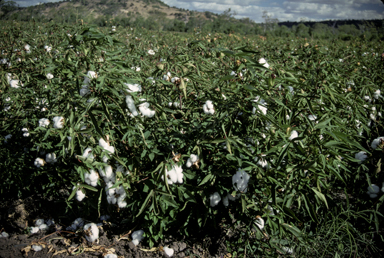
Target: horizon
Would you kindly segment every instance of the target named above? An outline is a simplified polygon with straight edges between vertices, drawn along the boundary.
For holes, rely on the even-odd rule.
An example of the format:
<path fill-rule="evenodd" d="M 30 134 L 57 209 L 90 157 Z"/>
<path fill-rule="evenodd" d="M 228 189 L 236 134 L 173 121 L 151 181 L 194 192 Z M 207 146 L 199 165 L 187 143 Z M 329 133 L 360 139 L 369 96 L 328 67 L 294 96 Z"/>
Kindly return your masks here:
<path fill-rule="evenodd" d="M 279 22 L 315 22 L 343 20 L 379 20 L 384 19 L 384 4 L 379 0 L 286 0 L 274 0 L 272 1 L 262 0 L 168 0 L 163 0 L 164 3 L 171 7 L 181 8 L 186 10 L 204 12 L 208 11 L 217 14 L 222 14 L 230 8 L 234 18 L 241 19 L 248 18 L 257 23 L 262 23 L 266 20 L 262 17 L 264 12 L 272 19 L 278 19 Z M 58 0 L 18 0 L 14 3 L 21 7 L 27 7 L 46 3 L 61 2 Z"/>

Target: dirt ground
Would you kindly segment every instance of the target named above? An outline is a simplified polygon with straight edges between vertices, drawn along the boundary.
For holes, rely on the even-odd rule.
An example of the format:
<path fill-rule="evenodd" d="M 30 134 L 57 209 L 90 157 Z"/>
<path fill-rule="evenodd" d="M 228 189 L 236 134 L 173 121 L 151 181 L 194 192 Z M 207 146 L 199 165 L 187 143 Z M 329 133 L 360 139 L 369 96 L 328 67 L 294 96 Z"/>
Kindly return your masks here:
<path fill-rule="evenodd" d="M 7 232 L 10 236 L 0 238 L 0 258 L 33 257 L 39 257 L 43 258 L 48 257 L 62 258 L 74 256 L 88 258 L 104 257 L 108 253 L 115 254 L 119 257 L 133 257 L 137 258 L 152 257 L 167 257 L 162 247 L 167 246 L 173 249 L 174 253 L 172 257 L 202 257 L 227 258 L 231 257 L 226 250 L 225 244 L 225 236 L 217 238 L 211 238 L 206 236 L 200 239 L 184 239 L 180 237 L 176 237 L 168 236 L 153 248 L 146 246 L 143 240 L 137 247 L 131 242 L 129 229 L 124 231 L 124 227 L 107 221 L 101 222 L 99 229 L 99 240 L 92 245 L 87 242 L 83 234 L 65 230 L 72 220 L 58 214 L 64 214 L 62 204 L 59 205 L 52 202 L 34 197 L 30 197 L 23 200 L 9 200 L 0 204 L 0 233 Z M 54 219 L 56 223 L 46 231 L 33 234 L 28 233 L 28 228 L 32 226 L 37 218 L 50 219 Z M 34 245 L 42 246 L 42 250 L 37 252 L 33 250 Z"/>

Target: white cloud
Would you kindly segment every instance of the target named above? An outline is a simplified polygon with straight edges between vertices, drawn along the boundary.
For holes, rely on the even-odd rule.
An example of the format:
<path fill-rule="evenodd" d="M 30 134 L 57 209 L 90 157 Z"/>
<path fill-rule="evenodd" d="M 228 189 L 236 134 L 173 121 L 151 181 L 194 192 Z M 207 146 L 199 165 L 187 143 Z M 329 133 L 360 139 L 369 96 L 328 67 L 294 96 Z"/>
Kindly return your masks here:
<path fill-rule="evenodd" d="M 21 7 L 26 7 L 40 4 L 40 3 L 57 2 L 62 1 L 60 0 L 18 0 L 14 1 L 14 2 Z"/>

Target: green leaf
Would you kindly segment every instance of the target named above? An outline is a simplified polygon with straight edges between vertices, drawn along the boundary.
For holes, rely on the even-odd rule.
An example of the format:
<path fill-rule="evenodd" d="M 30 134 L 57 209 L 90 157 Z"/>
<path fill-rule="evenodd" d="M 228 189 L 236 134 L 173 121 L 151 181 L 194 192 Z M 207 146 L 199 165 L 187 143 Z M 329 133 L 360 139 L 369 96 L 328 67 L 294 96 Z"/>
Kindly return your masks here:
<path fill-rule="evenodd" d="M 314 188 L 311 188 L 319 198 L 321 200 L 326 204 L 327 208 L 328 209 L 329 209 L 327 201 L 325 195 L 318 191 Z"/>

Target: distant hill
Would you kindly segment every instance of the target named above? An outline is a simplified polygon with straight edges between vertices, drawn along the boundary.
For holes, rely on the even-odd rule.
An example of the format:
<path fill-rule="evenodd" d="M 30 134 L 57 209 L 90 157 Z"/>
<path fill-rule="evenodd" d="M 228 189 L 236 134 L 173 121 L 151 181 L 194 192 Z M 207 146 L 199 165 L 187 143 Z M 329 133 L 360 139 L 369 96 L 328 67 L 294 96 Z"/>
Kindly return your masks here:
<path fill-rule="evenodd" d="M 279 22 L 278 25 L 281 26 L 286 26 L 289 28 L 291 28 L 300 24 L 303 24 L 308 27 L 314 27 L 315 24 L 325 24 L 330 27 L 337 28 L 340 26 L 345 25 L 354 25 L 359 28 L 359 25 L 368 25 L 372 27 L 379 28 L 380 28 L 384 27 L 384 20 L 376 19 L 374 20 L 336 20 L 316 21 L 310 21 L 292 22 L 288 21 L 284 22 Z"/>
<path fill-rule="evenodd" d="M 33 19 L 39 21 L 60 20 L 66 22 L 83 19 L 85 21 L 89 22 L 101 17 L 110 19 L 113 18 L 125 18 L 134 19 L 138 17 L 146 18 L 151 17 L 157 20 L 165 19 L 172 20 L 176 19 L 185 23 L 189 21 L 190 17 L 193 17 L 204 20 L 210 20 L 218 15 L 208 12 L 196 12 L 169 6 L 159 0 L 73 0 L 71 1 L 64 1 L 52 3 L 45 3 L 24 8 L 19 7 L 5 15 L 2 19 L 29 20 Z"/>

